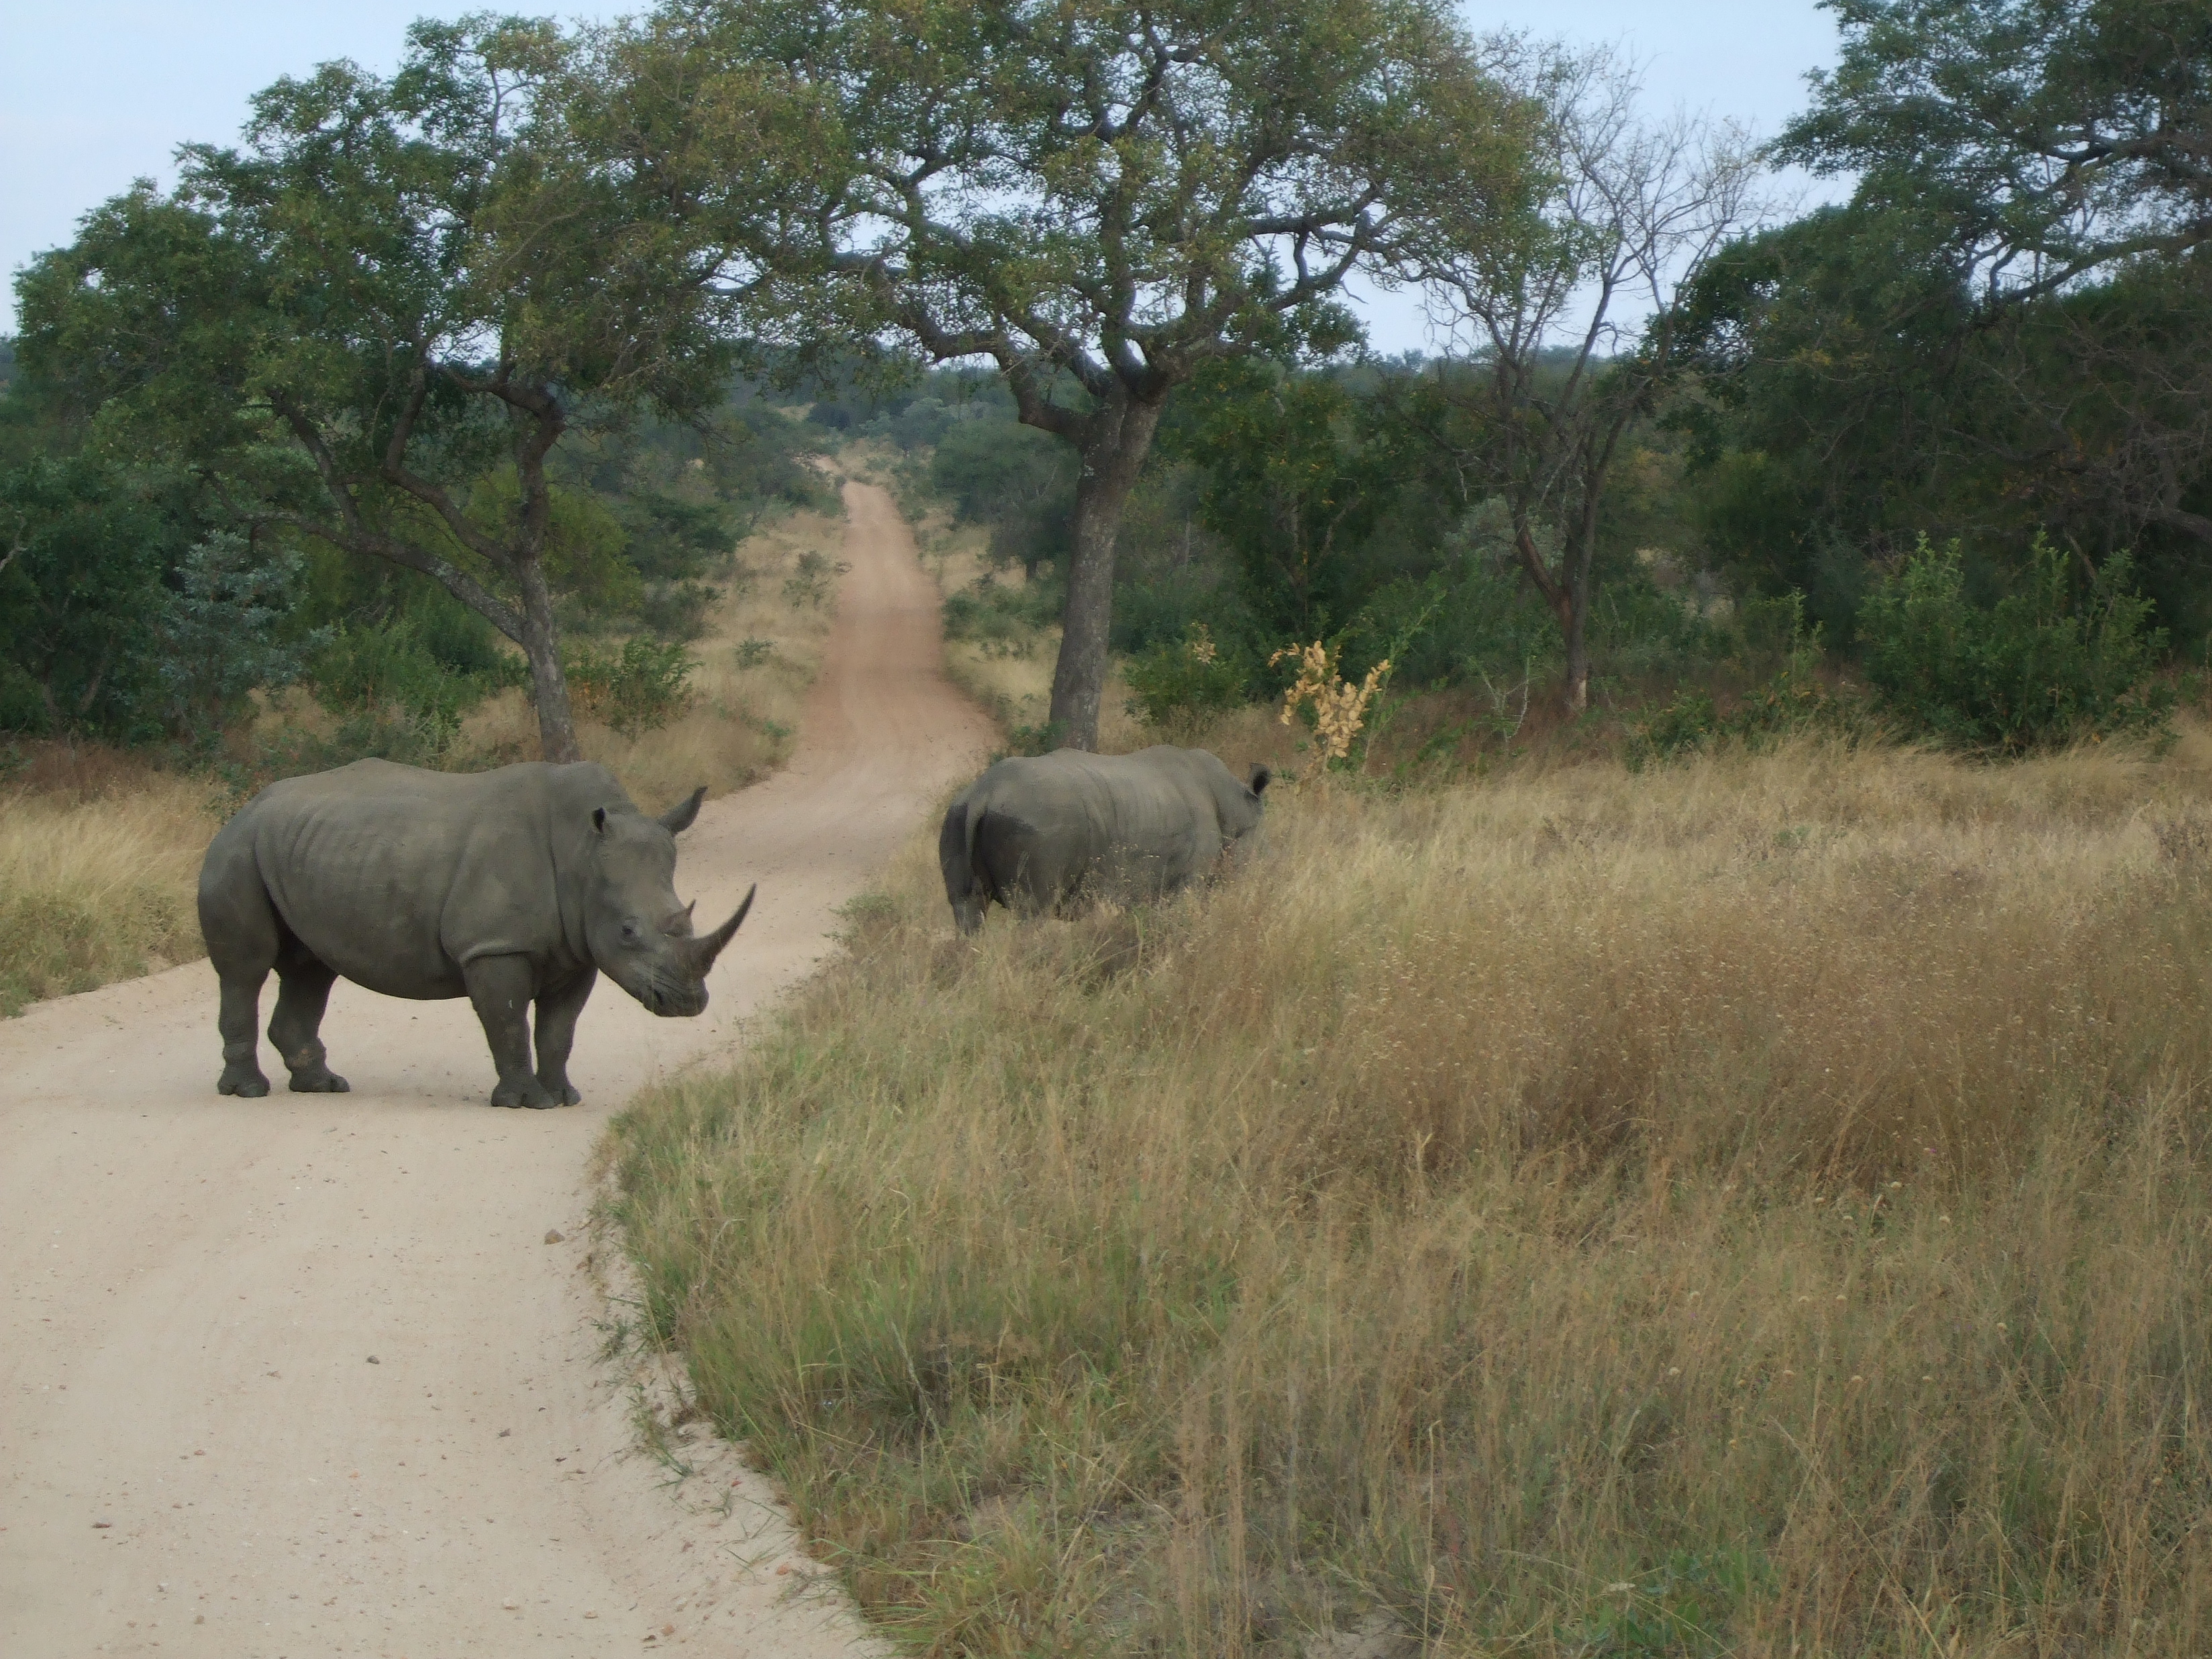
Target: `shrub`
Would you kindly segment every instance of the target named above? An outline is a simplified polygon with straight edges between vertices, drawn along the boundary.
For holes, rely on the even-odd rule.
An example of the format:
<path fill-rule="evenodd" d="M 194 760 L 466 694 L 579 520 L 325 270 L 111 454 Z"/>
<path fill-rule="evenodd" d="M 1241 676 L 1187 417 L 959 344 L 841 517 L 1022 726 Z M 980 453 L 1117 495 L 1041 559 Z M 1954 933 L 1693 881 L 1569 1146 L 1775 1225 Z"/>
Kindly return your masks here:
<path fill-rule="evenodd" d="M 151 503 L 138 482 L 88 454 L 65 459 L 34 457 L 20 467 L 0 471 L 0 728 L 30 733 L 94 732 L 128 741 L 155 734 L 160 690 L 154 629 L 166 596 L 163 574 L 177 555 L 180 528 Z"/>
<path fill-rule="evenodd" d="M 299 555 L 286 551 L 259 560 L 245 537 L 228 531 L 214 532 L 187 552 L 179 568 L 179 591 L 166 594 L 155 622 L 167 724 L 173 735 L 205 744 L 246 707 L 249 690 L 283 688 L 301 678 L 308 659 L 328 638 L 324 629 L 298 639 L 284 639 L 280 629 L 291 605 L 301 563 Z"/>
<path fill-rule="evenodd" d="M 1755 602 L 1746 608 L 1741 650 L 1743 659 L 1755 663 L 1773 655 L 1780 660 L 1770 675 L 1725 711 L 1708 690 L 1686 687 L 1642 722 L 1632 726 L 1621 756 L 1629 770 L 1710 750 L 1731 739 L 1754 749 L 1784 736 L 1818 730 L 1846 736 L 1856 735 L 1867 724 L 1860 704 L 1832 690 L 1819 677 L 1822 629 L 1804 626 L 1802 597 L 1793 593 L 1780 601 Z"/>
<path fill-rule="evenodd" d="M 317 702 L 373 741 L 366 754 L 383 754 L 386 759 L 409 759 L 426 749 L 441 752 L 460 728 L 460 718 L 501 686 L 527 686 L 530 669 L 520 656 L 501 648 L 489 623 L 440 592 L 409 604 L 398 614 L 382 621 L 341 623 L 307 671 Z"/>
<path fill-rule="evenodd" d="M 2077 592 L 2066 556 L 2037 535 L 2023 584 L 1985 609 L 1969 599 L 1960 543 L 1931 547 L 1924 537 L 1902 568 L 1867 597 L 1857 621 L 1867 677 L 1887 713 L 1905 730 L 1961 749 L 2009 755 L 2063 744 L 2084 737 L 2164 731 L 2173 704 L 2173 690 L 2155 678 L 2165 631 L 2148 626 L 2152 604 L 2132 591 L 2130 558 L 2117 553 Z"/>
<path fill-rule="evenodd" d="M 1035 581 L 1016 588 L 999 582 L 987 573 L 965 589 L 951 594 L 945 599 L 942 614 L 945 638 L 977 643 L 988 656 L 1025 657 L 1030 653 L 1040 634 L 1060 619 L 1060 600 L 1057 588 Z"/>
<path fill-rule="evenodd" d="M 565 665 L 573 708 L 578 713 L 600 720 L 628 738 L 662 726 L 684 711 L 690 701 L 688 680 L 697 665 L 683 646 L 632 638 L 617 653 L 605 654 L 586 645 Z"/>
<path fill-rule="evenodd" d="M 1126 705 L 1127 712 L 1156 728 L 1177 729 L 1245 702 L 1251 667 L 1240 652 L 1221 650 L 1204 622 L 1191 622 L 1179 642 L 1161 642 L 1129 659 L 1125 672 L 1133 695 Z"/>
<path fill-rule="evenodd" d="M 805 605 L 818 609 L 826 603 L 833 589 L 835 580 L 851 568 L 843 561 L 832 562 L 821 553 L 811 550 L 799 554 L 794 571 L 783 583 L 782 592 L 787 604 Z"/>
<path fill-rule="evenodd" d="M 952 501 L 961 521 L 990 526 L 992 558 L 1003 564 L 1019 562 L 1032 577 L 1046 564 L 1060 561 L 1069 549 L 1079 461 L 1069 446 L 1037 429 L 1012 422 L 981 419 L 960 422 L 945 431 L 929 464 L 929 480 L 934 490 Z"/>

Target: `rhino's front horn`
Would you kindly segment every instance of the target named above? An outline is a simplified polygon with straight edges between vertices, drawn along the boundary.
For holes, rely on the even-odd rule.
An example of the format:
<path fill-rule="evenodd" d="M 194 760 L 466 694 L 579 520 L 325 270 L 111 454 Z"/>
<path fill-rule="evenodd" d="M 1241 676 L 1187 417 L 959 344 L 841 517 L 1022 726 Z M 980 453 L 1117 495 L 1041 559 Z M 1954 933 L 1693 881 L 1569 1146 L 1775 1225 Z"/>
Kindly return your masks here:
<path fill-rule="evenodd" d="M 757 890 L 756 884 L 748 892 L 736 912 L 719 928 L 711 933 L 683 942 L 689 965 L 697 978 L 703 979 L 723 949 L 736 933 L 749 911 Z"/>

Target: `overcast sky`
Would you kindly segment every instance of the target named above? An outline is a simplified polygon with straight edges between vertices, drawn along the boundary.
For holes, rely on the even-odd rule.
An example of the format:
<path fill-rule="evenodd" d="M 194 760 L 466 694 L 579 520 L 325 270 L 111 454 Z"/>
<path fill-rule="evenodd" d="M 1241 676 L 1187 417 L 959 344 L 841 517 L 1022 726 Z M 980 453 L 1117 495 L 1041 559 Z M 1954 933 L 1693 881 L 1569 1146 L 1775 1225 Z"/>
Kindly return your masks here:
<path fill-rule="evenodd" d="M 173 152 L 181 142 L 234 140 L 250 94 L 283 76 L 340 57 L 385 71 L 396 65 L 405 26 L 417 15 L 457 16 L 485 4 L 396 0 L 0 0 L 0 269 L 12 280 L 0 300 L 0 335 L 14 328 L 13 275 L 33 253 L 71 240 L 78 217 L 142 175 L 173 181 Z M 1463 14 L 1478 31 L 1507 27 L 1586 42 L 1621 42 L 1646 64 L 1646 94 L 1659 109 L 1680 105 L 1747 122 L 1766 137 L 1804 105 L 1806 70 L 1833 61 L 1834 24 L 1811 0 L 1476 0 Z M 1419 312 L 1408 300 L 1384 297 L 1370 306 L 1370 331 L 1376 347 L 1393 352 L 1428 343 Z M 560 15 L 605 18 L 641 8 L 618 3 L 549 8 Z"/>

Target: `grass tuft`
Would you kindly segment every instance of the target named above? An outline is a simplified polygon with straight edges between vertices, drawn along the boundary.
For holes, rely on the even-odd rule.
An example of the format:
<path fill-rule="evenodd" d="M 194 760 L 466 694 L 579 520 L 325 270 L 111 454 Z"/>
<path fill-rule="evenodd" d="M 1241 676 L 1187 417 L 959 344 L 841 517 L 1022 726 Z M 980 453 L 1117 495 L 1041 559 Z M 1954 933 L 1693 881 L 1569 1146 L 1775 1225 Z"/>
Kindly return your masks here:
<path fill-rule="evenodd" d="M 665 1087 L 617 1121 L 618 1210 L 641 1266 L 648 1333 L 687 1352 L 699 1400 L 726 1432 L 749 1437 L 872 1613 L 923 1652 L 1304 1653 L 1324 1635 L 1443 1654 L 2201 1653 L 2212 1639 L 2212 1438 L 2203 1413 L 2212 1334 L 2212 795 L 2199 730 L 2162 761 L 2091 750 L 1996 769 L 1911 751 L 1795 743 L 1633 776 L 1614 765 L 1505 770 L 1480 787 L 1389 797 L 1312 786 L 1272 805 L 1268 850 L 1231 883 L 1152 909 L 952 936 L 927 848 L 916 843 L 880 898 L 848 914 L 852 951 L 730 1073 Z"/>

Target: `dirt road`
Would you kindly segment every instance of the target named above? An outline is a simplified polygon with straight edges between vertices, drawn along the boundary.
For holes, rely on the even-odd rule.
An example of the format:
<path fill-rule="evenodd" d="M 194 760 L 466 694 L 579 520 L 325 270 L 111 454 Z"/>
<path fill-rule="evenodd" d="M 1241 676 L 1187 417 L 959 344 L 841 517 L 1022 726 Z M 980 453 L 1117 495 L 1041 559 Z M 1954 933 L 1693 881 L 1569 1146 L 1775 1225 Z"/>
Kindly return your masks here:
<path fill-rule="evenodd" d="M 466 1002 L 408 1004 L 339 986 L 323 1031 L 351 1095 L 220 1098 L 214 976 L 204 963 L 37 1007 L 0 1030 L 0 1652 L 13 1659 L 112 1654 L 317 1659 L 321 1656 L 601 1656 L 680 1648 L 720 1655 L 825 1655 L 867 1650 L 830 1586 L 817 1586 L 765 1485 L 702 1438 L 680 1489 L 665 1464 L 635 1452 L 625 1376 L 599 1358 L 601 1304 L 584 1267 L 586 1160 L 607 1115 L 643 1083 L 732 1043 L 738 1023 L 805 974 L 828 948 L 836 906 L 864 887 L 941 790 L 978 762 L 988 729 L 939 676 L 935 594 L 887 495 L 848 484 L 849 576 L 792 768 L 764 784 L 709 805 L 680 845 L 678 891 L 718 917 L 757 879 L 759 902 L 710 980 L 714 1005 L 701 1020 L 656 1020 L 603 981 L 582 1023 L 571 1072 L 587 1104 L 557 1113 L 492 1109 L 489 1056 Z"/>

